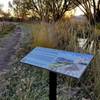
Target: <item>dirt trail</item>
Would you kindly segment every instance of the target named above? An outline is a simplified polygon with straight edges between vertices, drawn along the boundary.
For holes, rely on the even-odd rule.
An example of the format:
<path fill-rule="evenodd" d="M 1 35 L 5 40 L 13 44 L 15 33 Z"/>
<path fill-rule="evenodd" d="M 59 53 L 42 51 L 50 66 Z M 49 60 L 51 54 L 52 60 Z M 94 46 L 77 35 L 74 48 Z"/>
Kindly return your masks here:
<path fill-rule="evenodd" d="M 21 28 L 20 30 L 17 26 L 15 30 L 15 31 L 7 37 L 4 37 L 6 38 L 2 40 L 0 44 L 0 72 L 1 72 L 6 69 L 8 69 L 8 65 L 11 61 L 11 57 L 16 53 L 16 47 L 19 43 L 21 34 Z"/>

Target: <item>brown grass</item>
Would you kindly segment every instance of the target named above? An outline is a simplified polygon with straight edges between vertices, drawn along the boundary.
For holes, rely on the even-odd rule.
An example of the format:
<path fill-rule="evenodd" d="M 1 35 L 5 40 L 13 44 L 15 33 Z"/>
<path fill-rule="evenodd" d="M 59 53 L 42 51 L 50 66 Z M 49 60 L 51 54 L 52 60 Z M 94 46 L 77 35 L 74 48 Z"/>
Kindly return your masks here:
<path fill-rule="evenodd" d="M 86 83 L 86 88 L 90 90 L 92 89 L 93 90 L 89 92 L 92 93 L 93 91 L 93 94 L 97 100 L 99 100 L 100 98 L 100 87 L 99 89 L 100 83 L 100 71 L 98 70 L 100 70 L 99 66 L 100 68 L 100 64 L 99 62 L 100 58 L 100 54 L 97 49 L 96 45 L 98 42 L 98 38 L 94 38 L 97 37 L 100 32 L 100 31 L 97 27 L 96 29 L 91 26 L 91 25 L 86 22 L 82 23 L 84 22 L 77 23 L 76 21 L 68 20 L 70 21 L 59 21 L 55 23 L 50 24 L 46 23 L 41 22 L 43 23 L 39 24 L 42 26 L 41 27 L 39 32 L 34 35 L 36 35 L 35 37 L 35 41 L 32 43 L 36 45 L 34 46 L 40 46 L 54 48 L 73 51 L 84 53 L 82 52 L 87 53 L 91 53 L 98 56 L 95 56 L 95 59 L 92 64 L 88 72 L 89 73 L 88 76 L 84 82 L 87 83 L 88 81 L 91 85 L 89 89 L 88 86 Z M 87 37 L 90 42 L 93 41 L 94 41 L 93 45 L 94 44 L 92 48 L 90 46 L 89 42 L 87 41 L 85 45 L 88 45 L 84 48 L 85 47 L 81 48 L 80 49 L 78 42 L 78 38 L 77 36 L 80 32 L 83 38 L 85 38 Z M 68 83 L 68 79 L 65 78 L 65 85 L 66 83 L 67 81 Z M 86 35 L 88 36 L 85 36 Z M 72 81 L 73 83 L 73 80 Z"/>
<path fill-rule="evenodd" d="M 96 55 L 94 60 L 91 64 L 88 71 L 87 71 L 85 79 L 83 81 L 84 85 L 85 83 L 85 87 L 90 95 L 90 96 L 96 98 L 93 100 L 100 100 L 100 52 L 96 52 L 98 51 L 96 47 L 95 49 L 93 48 L 97 46 L 95 46 L 92 48 L 96 51 L 95 52 L 91 50 L 90 52 L 90 44 L 86 43 L 89 45 L 85 48 L 80 48 L 78 42 L 78 36 L 77 38 L 78 33 L 81 33 L 82 36 L 85 37 L 85 34 L 88 33 L 88 36 L 87 36 L 90 41 L 91 42 L 95 37 L 91 36 L 92 33 L 96 32 L 89 24 L 85 22 L 83 23 L 77 23 L 76 21 L 68 20 L 66 21 L 59 21 L 55 23 L 47 23 L 43 22 L 31 25 L 25 26 L 26 28 L 31 26 L 32 29 L 33 39 L 31 39 L 29 45 L 31 45 L 31 48 L 38 46 L 40 46 L 54 48 L 65 50 L 67 50 L 79 52 L 83 53 L 83 52 L 87 53 L 92 53 L 95 55 Z M 20 100 L 24 98 L 24 100 L 28 100 L 26 99 L 33 100 L 34 97 L 34 100 L 48 100 L 48 75 L 47 71 L 43 71 L 38 69 L 35 69 L 30 66 L 21 64 L 20 63 L 16 63 L 12 65 L 10 73 L 7 75 L 7 79 L 9 83 L 7 90 L 7 92 L 4 98 L 11 98 L 7 100 L 18 98 L 15 100 Z M 82 89 L 82 86 L 77 85 L 75 80 L 59 75 L 58 78 L 58 100 L 65 100 L 68 98 L 67 91 L 68 93 L 68 88 L 70 87 L 77 86 L 74 88 L 77 88 L 78 87 Z M 83 90 L 81 90 L 76 99 L 72 99 L 73 100 L 81 100 L 84 96 L 84 98 L 88 95 L 86 94 L 85 94 Z M 21 53 L 18 57 L 22 56 L 23 53 L 22 52 L 26 52 L 27 51 L 26 49 L 28 45 L 25 45 L 26 48 L 23 48 L 23 49 Z M 77 99 L 78 97 L 81 99 Z M 96 42 L 93 43 L 96 44 Z M 17 82 L 16 80 L 17 78 Z"/>

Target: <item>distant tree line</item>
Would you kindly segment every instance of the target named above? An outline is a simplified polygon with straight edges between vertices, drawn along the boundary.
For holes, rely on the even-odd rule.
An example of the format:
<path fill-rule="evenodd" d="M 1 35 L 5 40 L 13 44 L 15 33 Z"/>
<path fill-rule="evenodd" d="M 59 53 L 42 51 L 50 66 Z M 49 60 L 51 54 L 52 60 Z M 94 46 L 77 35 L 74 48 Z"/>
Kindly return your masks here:
<path fill-rule="evenodd" d="M 25 20 L 27 17 L 34 20 L 36 19 L 37 20 L 43 20 L 47 22 L 54 21 L 56 21 L 62 18 L 62 16 L 66 13 L 64 12 L 69 11 L 75 8 L 75 7 L 79 7 L 83 12 L 87 19 L 89 20 L 90 24 L 94 25 L 95 23 L 100 22 L 100 0 L 13 0 L 13 3 L 9 2 L 9 6 L 13 11 L 16 19 Z M 2 5 L 0 5 L 0 15 L 1 13 L 6 20 L 8 18 L 5 18 L 10 16 L 10 13 L 4 13 L 1 8 L 2 8 Z"/>
<path fill-rule="evenodd" d="M 15 17 L 0 17 L 0 21 L 4 21 L 15 22 L 40 22 L 40 19 L 39 19 L 35 17 L 36 18 L 30 17 L 26 19 Z"/>
<path fill-rule="evenodd" d="M 52 21 L 56 21 L 60 19 L 61 17 L 62 19 L 62 17 L 66 11 L 70 10 L 76 7 L 71 0 L 13 0 L 13 1 L 12 5 L 11 3 L 9 3 L 10 7 L 14 10 L 15 16 L 21 17 L 21 18 L 25 19 L 26 15 L 27 16 L 37 17 L 38 19 L 48 21 L 46 22 Z"/>

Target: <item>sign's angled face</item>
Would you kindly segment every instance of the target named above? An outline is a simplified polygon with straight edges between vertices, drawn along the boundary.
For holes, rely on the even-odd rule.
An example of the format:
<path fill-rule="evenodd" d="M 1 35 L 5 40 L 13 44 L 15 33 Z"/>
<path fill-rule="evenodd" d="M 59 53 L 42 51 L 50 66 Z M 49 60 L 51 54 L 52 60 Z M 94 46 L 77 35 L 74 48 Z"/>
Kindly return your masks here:
<path fill-rule="evenodd" d="M 39 47 L 37 47 L 34 49 L 20 61 L 23 63 L 24 63 L 36 66 L 42 68 L 58 73 L 59 73 L 69 76 L 76 78 L 80 78 L 88 66 L 90 62 L 93 58 L 93 55 L 88 54 L 84 54 L 72 52 L 69 52 L 60 50 L 45 48 Z"/>

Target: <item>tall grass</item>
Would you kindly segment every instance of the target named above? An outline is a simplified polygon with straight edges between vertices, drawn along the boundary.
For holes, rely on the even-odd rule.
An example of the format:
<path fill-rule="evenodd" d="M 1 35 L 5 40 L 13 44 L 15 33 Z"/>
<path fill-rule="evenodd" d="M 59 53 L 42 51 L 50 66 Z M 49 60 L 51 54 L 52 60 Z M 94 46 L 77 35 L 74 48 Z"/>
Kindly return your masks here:
<path fill-rule="evenodd" d="M 89 84 L 86 84 L 86 88 L 90 90 L 90 95 L 93 91 L 93 95 L 97 96 L 95 98 L 98 100 L 100 92 L 99 88 L 100 82 L 98 79 L 100 78 L 100 73 L 99 69 L 100 64 L 99 61 L 100 55 L 98 51 L 100 47 L 98 49 L 96 45 L 97 44 L 99 44 L 100 45 L 98 41 L 100 41 L 95 37 L 99 36 L 100 32 L 98 28 L 96 28 L 92 27 L 89 23 L 85 22 L 79 22 L 79 23 L 75 21 L 71 20 L 68 21 L 59 21 L 55 23 L 50 24 L 42 22 L 41 24 L 36 25 L 37 27 L 38 33 L 35 33 L 33 44 L 36 46 L 40 46 L 49 47 L 60 49 L 74 51 L 83 53 L 91 53 L 95 55 L 95 59 L 91 65 L 91 66 L 88 72 L 89 73 L 87 79 L 86 77 L 85 83 L 89 82 L 91 85 L 92 86 L 88 87 Z M 87 39 L 86 43 L 84 44 L 82 48 L 80 47 L 78 42 L 78 38 L 82 38 Z M 73 79 L 71 82 L 67 82 L 71 80 L 69 79 L 64 78 L 64 83 L 65 84 L 69 83 L 71 85 L 73 81 Z M 63 79 L 61 76 L 60 80 L 62 80 Z M 91 48 L 92 41 L 93 43 L 92 47 Z M 62 96 L 64 98 L 68 98 L 63 96 Z M 91 92 L 91 88 L 93 88 L 92 90 Z M 64 86 L 63 87 L 60 88 L 64 88 Z M 65 91 L 62 89 L 61 89 L 61 90 Z"/>
<path fill-rule="evenodd" d="M 93 91 L 93 95 L 96 95 L 98 98 L 100 93 L 98 86 L 100 85 L 100 82 L 98 80 L 100 77 L 99 64 L 100 66 L 99 60 L 100 54 L 96 51 L 98 51 L 95 45 L 98 40 L 94 41 L 96 38 L 93 36 L 100 33 L 98 32 L 97 34 L 98 29 L 93 28 L 89 23 L 85 22 L 84 23 L 82 22 L 78 23 L 78 22 L 72 20 L 64 21 L 63 22 L 62 20 L 55 23 L 49 24 L 50 23 L 41 22 L 41 24 L 37 24 L 33 25 L 33 30 L 34 30 L 33 34 L 34 38 L 33 43 L 33 47 L 38 46 L 48 47 L 60 49 L 74 51 L 83 53 L 91 53 L 95 55 L 96 55 L 95 59 L 90 68 L 88 72 L 89 74 L 85 81 L 84 79 L 86 86 L 86 88 L 90 90 L 90 95 Z M 64 90 L 65 91 L 69 90 L 67 88 L 67 84 L 71 86 L 71 85 L 73 81 L 69 79 L 64 77 L 65 78 L 60 77 L 62 78 L 57 79 L 61 81 L 63 78 L 64 80 L 64 85 L 60 86 L 61 90 L 60 88 L 59 91 L 62 90 L 62 92 L 62 94 Z M 78 42 L 78 38 L 82 38 L 87 39 L 87 42 L 83 46 L 82 48 L 80 47 Z M 67 98 L 66 92 L 64 92 L 65 94 L 66 95 L 61 96 L 60 94 L 60 97 L 58 95 L 58 98 L 65 98 Z M 91 48 L 91 44 L 93 40 L 94 42 L 94 44 Z M 88 85 L 91 84 L 91 85 L 89 88 Z M 89 83 L 90 84 L 86 84 L 88 81 Z M 92 90 L 91 92 L 91 88 L 93 88 Z M 98 73 L 98 75 L 95 74 Z M 65 85 L 66 87 L 63 86 Z M 95 94 L 99 94 L 97 95 Z M 66 89 L 63 89 L 64 88 Z"/>
<path fill-rule="evenodd" d="M 75 29 L 74 31 L 74 28 L 70 26 L 71 25 L 65 22 L 59 21 L 59 22 L 53 23 L 51 24 L 42 22 L 42 23 L 37 25 L 39 26 L 35 29 L 37 30 L 34 35 L 33 46 L 40 46 L 49 47 L 61 49 L 66 49 L 67 51 L 67 49 L 71 50 L 75 50 L 77 45 L 78 45 L 77 39 L 76 37 L 77 33 Z M 73 48 L 72 44 L 75 45 Z M 35 27 L 37 26 L 36 24 Z"/>
<path fill-rule="evenodd" d="M 85 85 L 85 87 L 88 91 L 89 95 L 93 98 L 96 98 L 93 100 L 99 100 L 100 98 L 100 87 L 99 89 L 100 83 L 100 61 L 99 63 L 100 57 L 100 52 L 97 51 L 100 49 L 96 48 L 95 49 L 93 48 L 97 46 L 90 46 L 92 41 L 96 39 L 93 38 L 95 38 L 93 33 L 97 31 L 97 29 L 95 29 L 87 23 L 86 22 L 78 23 L 75 21 L 71 20 L 63 21 L 62 20 L 55 23 L 47 23 L 43 22 L 31 25 L 26 26 L 28 25 L 22 26 L 26 28 L 31 26 L 32 34 L 31 33 L 32 36 L 27 40 L 29 40 L 27 45 L 25 44 L 24 43 L 25 39 L 27 39 L 27 37 L 21 40 L 23 45 L 25 45 L 21 47 L 26 50 L 20 51 L 19 52 L 17 60 L 18 62 L 12 65 L 11 64 L 11 69 L 9 73 L 5 76 L 7 76 L 8 84 L 5 92 L 3 98 L 2 96 L 3 100 L 5 98 L 8 100 L 48 100 L 48 72 L 46 71 L 41 70 L 33 68 L 32 67 L 32 66 L 21 64 L 20 65 L 19 60 L 27 53 L 25 52 L 29 52 L 29 48 L 27 51 L 26 49 L 28 45 L 28 44 L 32 47 L 31 48 L 37 47 L 35 46 L 40 46 L 59 49 L 72 51 L 79 52 L 84 53 L 82 52 L 88 53 L 92 53 L 95 55 L 96 55 L 94 60 L 90 66 L 85 78 L 84 78 L 83 82 Z M 74 87 L 76 92 L 78 89 L 79 87 L 80 91 L 73 100 L 82 100 L 82 98 L 89 97 L 84 91 L 81 85 L 79 84 L 77 85 L 75 80 L 65 77 L 61 75 L 58 75 L 58 87 L 57 96 L 58 100 L 69 100 L 70 96 L 67 95 L 69 94 L 68 92 L 70 89 Z M 82 37 L 80 38 L 87 38 L 85 39 L 90 40 L 85 43 L 85 49 L 83 44 L 83 48 L 79 46 L 78 38 Z M 97 41 L 93 41 L 95 45 L 98 40 Z M 90 49 L 94 49 L 96 51 L 95 52 L 92 50 Z M 86 46 L 87 45 L 88 43 L 88 46 Z"/>

